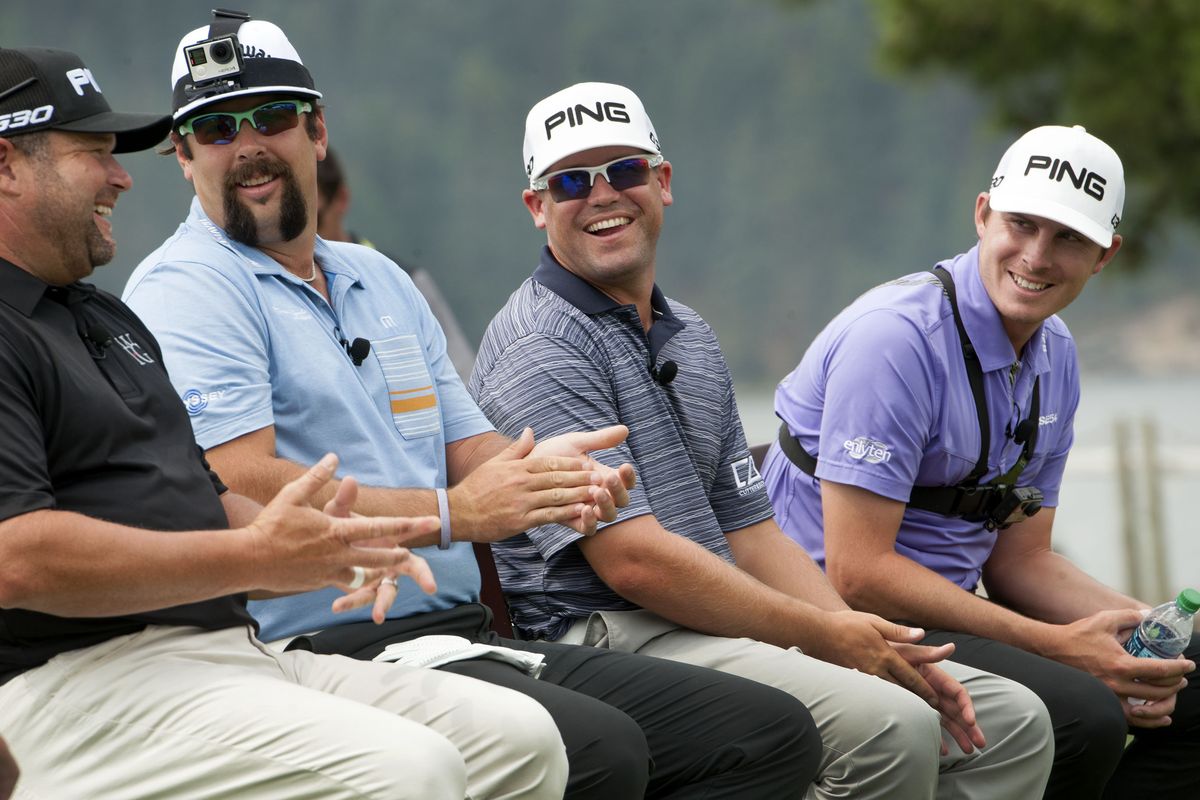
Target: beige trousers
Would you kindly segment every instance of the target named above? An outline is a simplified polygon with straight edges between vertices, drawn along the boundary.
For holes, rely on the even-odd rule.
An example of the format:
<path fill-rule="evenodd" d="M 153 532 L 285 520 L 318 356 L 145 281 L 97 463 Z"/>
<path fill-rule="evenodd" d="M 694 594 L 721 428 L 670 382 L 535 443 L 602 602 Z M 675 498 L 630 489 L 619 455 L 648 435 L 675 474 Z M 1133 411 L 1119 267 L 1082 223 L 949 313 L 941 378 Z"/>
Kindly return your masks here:
<path fill-rule="evenodd" d="M 789 692 L 807 706 L 819 728 L 824 746 L 819 777 L 805 795 L 810 798 L 843 798 L 893 800 L 1014 800 L 1041 797 L 1053 759 L 1053 738 L 1048 712 L 1038 696 L 1017 683 L 959 664 L 945 662 L 941 666 L 969 690 L 988 746 L 966 756 L 948 736 L 949 755 L 939 756 L 941 741 L 939 715 L 915 695 L 881 679 L 808 657 L 795 648 L 787 650 L 752 640 L 715 637 L 679 627 L 647 611 L 598 612 L 576 623 L 559 642 L 587 644 L 690 663 L 749 678 Z"/>
<path fill-rule="evenodd" d="M 210 632 L 194 628 L 156 626 L 63 655 L 0 686 L 0 727 L 23 771 L 15 797 L 48 800 L 154 798 L 278 798 L 282 800 L 361 798 L 463 799 L 469 798 L 560 798 L 568 775 L 565 751 L 551 717 L 539 704 L 519 693 L 449 673 L 298 652 L 272 653 L 243 627 Z"/>

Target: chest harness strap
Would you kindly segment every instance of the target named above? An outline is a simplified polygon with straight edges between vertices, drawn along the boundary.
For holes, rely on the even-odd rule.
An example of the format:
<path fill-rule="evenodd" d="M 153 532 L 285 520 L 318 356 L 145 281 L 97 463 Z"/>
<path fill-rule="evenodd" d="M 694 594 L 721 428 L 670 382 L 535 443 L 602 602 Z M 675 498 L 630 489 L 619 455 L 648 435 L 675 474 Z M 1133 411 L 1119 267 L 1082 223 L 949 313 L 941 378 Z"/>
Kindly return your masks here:
<path fill-rule="evenodd" d="M 988 530 L 1004 528 L 1036 513 L 1041 507 L 1042 493 L 1034 487 L 1018 488 L 1015 483 L 1035 452 L 1039 423 L 1039 378 L 1034 378 L 1029 415 L 1017 427 L 1013 440 L 1024 447 L 1010 471 L 981 486 L 978 482 L 987 471 L 990 442 L 990 425 L 984 390 L 984 377 L 977 353 L 967 334 L 959 311 L 953 279 L 945 269 L 939 266 L 931 271 L 941 283 L 951 307 L 962 350 L 964 363 L 978 418 L 980 434 L 980 453 L 974 468 L 963 481 L 951 486 L 913 486 L 908 506 L 942 515 L 983 522 Z M 782 451 L 797 468 L 814 477 L 818 460 L 805 451 L 783 422 L 780 427 L 778 437 Z"/>

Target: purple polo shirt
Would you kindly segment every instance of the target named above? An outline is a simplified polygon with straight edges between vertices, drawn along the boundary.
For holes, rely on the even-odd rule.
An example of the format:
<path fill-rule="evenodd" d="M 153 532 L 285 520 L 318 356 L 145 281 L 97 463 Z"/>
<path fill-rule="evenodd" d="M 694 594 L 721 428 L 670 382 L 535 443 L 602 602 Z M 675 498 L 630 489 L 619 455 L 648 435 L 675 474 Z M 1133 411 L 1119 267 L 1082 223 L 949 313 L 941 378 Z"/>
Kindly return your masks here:
<path fill-rule="evenodd" d="M 817 477 L 858 487 L 907 503 L 912 486 L 954 485 L 970 473 L 979 456 L 979 426 L 950 305 L 934 275 L 922 271 L 869 290 L 838 315 L 812 343 L 798 367 L 778 385 L 774 408 L 807 452 L 819 455 Z M 1022 451 L 1011 434 L 1029 413 L 1034 377 L 1040 375 L 1039 428 L 1036 450 L 1017 483 L 1042 489 L 1047 507 L 1056 506 L 1065 460 L 1073 440 L 1072 424 L 1079 397 L 1078 365 L 1074 341 L 1057 315 L 1045 321 L 1017 358 L 980 278 L 977 248 L 941 264 L 953 275 L 965 328 L 981 359 L 991 430 L 986 482 L 1010 469 Z M 895 549 L 966 589 L 973 590 L 999 533 L 986 531 L 981 524 L 906 508 Z M 824 566 L 824 545 L 819 481 L 794 467 L 775 443 L 768 454 L 763 472 L 779 526 Z"/>

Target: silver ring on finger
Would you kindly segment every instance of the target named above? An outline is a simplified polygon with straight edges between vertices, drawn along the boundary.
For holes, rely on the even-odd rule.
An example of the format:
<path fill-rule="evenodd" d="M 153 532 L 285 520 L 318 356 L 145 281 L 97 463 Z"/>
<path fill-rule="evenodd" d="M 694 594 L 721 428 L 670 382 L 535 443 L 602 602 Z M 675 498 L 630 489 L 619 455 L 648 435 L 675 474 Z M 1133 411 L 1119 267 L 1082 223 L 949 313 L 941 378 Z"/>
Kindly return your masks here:
<path fill-rule="evenodd" d="M 353 572 L 353 580 L 347 585 L 351 589 L 357 589 L 363 586 L 365 581 L 366 573 L 363 567 L 359 566 L 352 566 L 351 568 Z"/>
<path fill-rule="evenodd" d="M 380 582 L 381 586 L 384 585 L 389 585 L 393 587 L 397 587 L 397 580 L 393 577 L 383 577 Z"/>

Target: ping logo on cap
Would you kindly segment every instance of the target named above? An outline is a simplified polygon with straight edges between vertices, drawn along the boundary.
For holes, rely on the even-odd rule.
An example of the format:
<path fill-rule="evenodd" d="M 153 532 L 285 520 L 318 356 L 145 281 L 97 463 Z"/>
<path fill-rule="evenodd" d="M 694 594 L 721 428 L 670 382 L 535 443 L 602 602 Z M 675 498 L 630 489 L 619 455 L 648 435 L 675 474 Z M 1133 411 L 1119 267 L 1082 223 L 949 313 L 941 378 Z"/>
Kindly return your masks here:
<path fill-rule="evenodd" d="M 1044 155 L 1030 155 L 1024 173 L 1026 177 L 1034 170 L 1047 170 L 1046 178 L 1061 183 L 1066 176 L 1075 189 L 1081 189 L 1084 193 L 1098 201 L 1103 201 L 1107 180 L 1096 172 L 1090 172 L 1084 167 L 1077 174 L 1069 161 Z"/>
<path fill-rule="evenodd" d="M 91 71 L 85 67 L 68 70 L 65 75 L 76 93 L 80 97 L 84 96 L 84 87 L 90 84 L 97 93 L 103 93 Z"/>
<path fill-rule="evenodd" d="M 614 101 L 597 101 L 594 110 L 586 105 L 579 103 L 556 112 L 544 120 L 544 126 L 547 140 L 551 140 L 553 129 L 566 122 L 571 128 L 583 125 L 587 117 L 599 122 L 630 123 L 630 118 L 625 103 Z"/>

